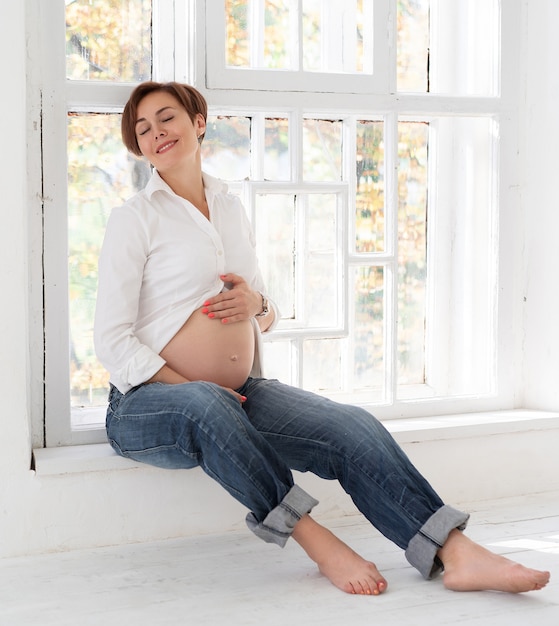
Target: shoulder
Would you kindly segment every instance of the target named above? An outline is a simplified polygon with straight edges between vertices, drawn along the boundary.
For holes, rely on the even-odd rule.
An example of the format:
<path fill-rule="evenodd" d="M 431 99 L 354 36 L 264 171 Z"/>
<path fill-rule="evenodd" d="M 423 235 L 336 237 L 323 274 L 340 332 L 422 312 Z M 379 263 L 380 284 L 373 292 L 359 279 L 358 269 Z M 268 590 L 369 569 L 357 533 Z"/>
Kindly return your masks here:
<path fill-rule="evenodd" d="M 238 216 L 239 214 L 244 215 L 245 211 L 241 200 L 238 195 L 231 193 L 227 184 L 221 180 L 209 175 L 204 172 L 203 175 L 204 185 L 207 196 L 210 201 L 214 211 L 214 216 L 220 214 L 226 217 Z"/>
<path fill-rule="evenodd" d="M 228 195 L 228 185 L 223 181 L 215 177 L 210 175 L 205 172 L 202 172 L 202 176 L 205 189 L 210 192 L 216 194 L 224 194 Z"/>

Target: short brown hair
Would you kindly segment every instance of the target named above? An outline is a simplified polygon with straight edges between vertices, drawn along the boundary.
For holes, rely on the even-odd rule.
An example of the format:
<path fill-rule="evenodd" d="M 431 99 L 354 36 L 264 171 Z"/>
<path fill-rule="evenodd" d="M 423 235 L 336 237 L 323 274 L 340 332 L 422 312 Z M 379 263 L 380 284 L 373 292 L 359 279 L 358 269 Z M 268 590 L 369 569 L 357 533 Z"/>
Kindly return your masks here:
<path fill-rule="evenodd" d="M 137 109 L 142 99 L 151 93 L 161 91 L 168 93 L 174 97 L 186 111 L 193 122 L 199 113 L 207 121 L 207 104 L 205 98 L 194 88 L 189 85 L 175 82 L 160 83 L 153 81 L 148 81 L 138 85 L 132 92 L 124 109 L 121 121 L 121 130 L 123 143 L 130 152 L 137 156 L 141 156 L 142 154 L 138 144 L 136 135 Z"/>

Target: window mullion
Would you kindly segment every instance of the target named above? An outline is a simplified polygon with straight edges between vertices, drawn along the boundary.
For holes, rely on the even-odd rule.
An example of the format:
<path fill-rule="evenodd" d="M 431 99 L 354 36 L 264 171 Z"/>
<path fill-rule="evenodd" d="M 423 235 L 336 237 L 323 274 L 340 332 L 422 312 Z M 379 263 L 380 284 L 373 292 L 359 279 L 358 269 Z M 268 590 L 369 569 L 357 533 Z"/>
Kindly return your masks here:
<path fill-rule="evenodd" d="M 355 354 L 355 336 L 351 331 L 355 317 L 355 294 L 351 288 L 353 284 L 351 278 L 350 257 L 355 256 L 356 224 L 356 206 L 357 184 L 356 161 L 356 119 L 353 115 L 344 120 L 343 133 L 343 179 L 347 182 L 348 192 L 344 199 L 345 210 L 342 214 L 341 224 L 343 231 L 341 242 L 342 293 L 344 293 L 342 315 L 343 328 L 347 333 L 347 348 L 348 356 Z M 354 389 L 354 367 L 347 366 L 343 372 L 345 389 Z M 350 287 L 343 291 L 343 281 Z"/>
<path fill-rule="evenodd" d="M 398 115 L 393 111 L 385 116 L 385 161 L 386 165 L 385 188 L 385 228 L 386 250 L 390 259 L 385 266 L 384 282 L 385 286 L 384 317 L 385 334 L 384 345 L 385 362 L 384 381 L 386 400 L 391 404 L 396 399 L 398 362 L 398 340 L 397 331 L 398 309 L 398 177 Z"/>
<path fill-rule="evenodd" d="M 251 170 L 251 179 L 260 181 L 264 179 L 264 167 L 265 145 L 265 116 L 261 113 L 256 113 L 252 115 L 251 126 L 251 150 L 250 154 Z"/>

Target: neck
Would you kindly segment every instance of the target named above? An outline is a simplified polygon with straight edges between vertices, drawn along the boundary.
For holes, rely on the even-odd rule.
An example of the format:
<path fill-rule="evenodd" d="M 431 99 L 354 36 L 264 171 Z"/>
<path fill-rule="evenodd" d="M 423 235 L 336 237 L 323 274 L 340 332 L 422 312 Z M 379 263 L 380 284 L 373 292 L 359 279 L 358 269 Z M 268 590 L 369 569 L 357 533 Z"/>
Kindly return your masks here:
<path fill-rule="evenodd" d="M 175 170 L 170 170 L 163 172 L 158 172 L 161 177 L 177 195 L 187 200 L 207 216 L 207 206 L 202 176 L 200 167 L 196 168 L 182 168 Z"/>

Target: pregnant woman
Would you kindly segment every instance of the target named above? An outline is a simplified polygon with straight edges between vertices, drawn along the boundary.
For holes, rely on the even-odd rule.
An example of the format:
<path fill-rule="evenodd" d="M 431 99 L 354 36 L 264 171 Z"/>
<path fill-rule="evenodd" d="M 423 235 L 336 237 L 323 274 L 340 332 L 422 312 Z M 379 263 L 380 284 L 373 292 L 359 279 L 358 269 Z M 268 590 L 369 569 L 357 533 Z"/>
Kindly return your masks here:
<path fill-rule="evenodd" d="M 166 469 L 200 467 L 248 509 L 247 526 L 263 540 L 283 546 L 293 536 L 333 584 L 349 593 L 379 595 L 388 585 L 373 563 L 363 559 L 308 514 L 318 502 L 294 483 L 291 470 L 310 471 L 326 479 L 337 479 L 364 515 L 383 534 L 403 549 L 409 562 L 428 580 L 444 571 L 443 583 L 451 590 L 494 590 L 518 592 L 540 589 L 548 583 L 549 573 L 526 568 L 486 550 L 463 535 L 468 515 L 444 504 L 379 422 L 367 412 L 355 406 L 343 405 L 260 376 L 261 333 L 271 331 L 278 318 L 277 309 L 266 293 L 255 255 L 255 242 L 242 205 L 221 182 L 201 172 L 200 146 L 206 128 L 207 106 L 201 94 L 186 84 L 145 82 L 132 92 L 122 117 L 123 142 L 133 154 L 145 156 L 155 169 L 147 187 L 111 213 L 99 262 L 99 284 L 94 339 L 99 360 L 110 372 L 111 385 L 107 415 L 107 435 L 117 454 Z"/>

